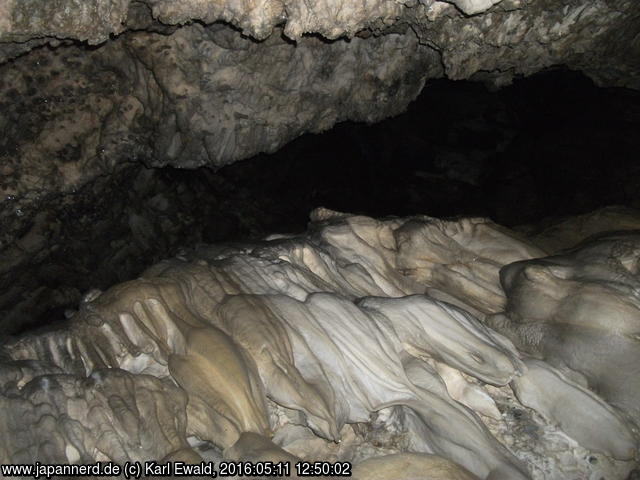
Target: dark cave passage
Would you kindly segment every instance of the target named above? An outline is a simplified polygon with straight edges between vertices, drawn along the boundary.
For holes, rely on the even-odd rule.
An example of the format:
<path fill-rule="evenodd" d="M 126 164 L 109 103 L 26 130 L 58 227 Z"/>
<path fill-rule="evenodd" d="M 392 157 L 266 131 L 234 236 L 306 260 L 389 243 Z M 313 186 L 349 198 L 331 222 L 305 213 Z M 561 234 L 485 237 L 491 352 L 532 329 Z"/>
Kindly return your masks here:
<path fill-rule="evenodd" d="M 555 70 L 524 79 L 501 91 L 491 93 L 482 85 L 470 82 L 435 81 L 429 84 L 405 114 L 371 126 L 343 122 L 324 135 L 305 135 L 273 155 L 258 157 L 244 165 L 231 166 L 220 174 L 244 176 L 239 170 L 248 169 L 256 173 L 246 176 L 246 188 L 254 192 L 261 192 L 277 206 L 279 197 L 295 199 L 293 204 L 284 201 L 278 208 L 304 225 L 306 211 L 317 205 L 376 216 L 422 214 L 433 216 L 485 215 L 502 224 L 515 225 L 538 221 L 545 217 L 577 214 L 612 204 L 634 205 L 637 200 L 637 182 L 640 167 L 633 161 L 639 146 L 640 96 L 637 92 L 618 89 L 599 89 L 580 73 Z M 279 165 L 272 181 L 264 181 L 273 166 Z"/>
<path fill-rule="evenodd" d="M 598 88 L 582 74 L 557 68 L 516 82 L 511 86 L 492 93 L 479 83 L 438 80 L 428 84 L 406 113 L 374 125 L 343 122 L 324 134 L 301 136 L 276 153 L 238 162 L 215 172 L 209 169 L 147 169 L 136 163 L 112 178 L 103 178 L 69 197 L 52 200 L 50 211 L 43 211 L 24 233 L 22 249 L 32 255 L 28 266 L 21 265 L 0 299 L 0 309 L 16 331 L 62 319 L 66 309 L 75 307 L 83 294 L 93 288 L 104 289 L 117 282 L 133 278 L 154 262 L 176 254 L 178 249 L 201 243 L 257 239 L 271 233 L 303 231 L 310 211 L 319 205 L 336 210 L 376 216 L 423 214 L 436 217 L 464 215 L 485 216 L 508 226 L 538 223 L 547 218 L 584 213 L 606 205 L 639 206 L 640 163 L 635 161 L 640 147 L 640 92 L 616 88 Z"/>

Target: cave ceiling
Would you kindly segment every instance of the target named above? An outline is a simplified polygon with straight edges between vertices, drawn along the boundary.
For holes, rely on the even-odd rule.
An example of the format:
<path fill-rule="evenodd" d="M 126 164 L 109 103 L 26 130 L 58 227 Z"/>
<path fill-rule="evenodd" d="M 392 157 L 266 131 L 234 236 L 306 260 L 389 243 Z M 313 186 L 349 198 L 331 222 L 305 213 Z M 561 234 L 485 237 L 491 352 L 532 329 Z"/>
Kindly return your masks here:
<path fill-rule="evenodd" d="M 482 80 L 497 87 L 557 64 L 585 72 L 599 85 L 640 87 L 640 17 L 634 1 L 490 0 L 415 1 L 366 0 L 362 2 L 320 1 L 182 1 L 79 0 L 7 1 L 0 5 L 0 128 L 0 153 L 3 242 L 4 247 L 32 222 L 41 206 L 138 162 L 148 167 L 217 167 L 264 152 L 272 152 L 305 132 L 321 132 L 346 119 L 372 123 L 404 111 L 428 80 L 438 78 Z"/>

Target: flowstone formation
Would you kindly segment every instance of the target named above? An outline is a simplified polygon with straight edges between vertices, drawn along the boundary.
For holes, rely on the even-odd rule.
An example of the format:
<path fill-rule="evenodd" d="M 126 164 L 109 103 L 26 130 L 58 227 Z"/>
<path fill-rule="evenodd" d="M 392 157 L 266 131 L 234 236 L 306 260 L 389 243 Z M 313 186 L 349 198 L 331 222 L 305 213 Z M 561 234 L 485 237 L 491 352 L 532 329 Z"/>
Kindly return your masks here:
<path fill-rule="evenodd" d="M 91 291 L 67 324 L 5 341 L 1 348 L 0 399 L 4 411 L 14 412 L 0 423 L 1 463 L 63 463 L 181 461 L 192 464 L 212 460 L 353 462 L 355 479 L 371 479 L 425 478 L 496 479 L 626 478 L 638 461 L 638 370 L 640 311 L 636 296 L 640 245 L 637 232 L 601 234 L 563 255 L 550 257 L 530 240 L 484 219 L 440 220 L 424 216 L 380 220 L 317 209 L 308 232 L 299 236 L 275 235 L 259 243 L 203 246 L 151 267 L 141 277 L 104 291 Z"/>

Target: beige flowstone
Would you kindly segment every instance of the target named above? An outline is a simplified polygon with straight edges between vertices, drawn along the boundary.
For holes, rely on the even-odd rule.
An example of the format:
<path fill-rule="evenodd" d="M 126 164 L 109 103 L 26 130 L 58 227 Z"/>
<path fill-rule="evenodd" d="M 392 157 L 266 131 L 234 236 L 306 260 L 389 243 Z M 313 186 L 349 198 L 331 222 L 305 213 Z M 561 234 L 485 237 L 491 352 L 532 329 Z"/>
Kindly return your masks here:
<path fill-rule="evenodd" d="M 0 372 L 0 404 L 13 414 L 0 421 L 0 451 L 2 463 L 63 462 L 180 460 L 193 463 L 216 452 L 219 458 L 297 462 L 312 452 L 313 460 L 355 461 L 355 478 L 370 479 L 426 478 L 538 479 L 550 463 L 561 476 L 569 455 L 585 477 L 596 467 L 601 474 L 628 472 L 637 453 L 637 343 L 633 338 L 639 318 L 635 292 L 639 243 L 634 232 L 597 237 L 560 257 L 533 258 L 541 252 L 514 233 L 483 219 L 440 220 L 424 216 L 378 220 L 319 209 L 312 213 L 313 224 L 307 235 L 278 237 L 258 244 L 203 247 L 155 265 L 137 279 L 88 296 L 68 325 L 11 339 L 3 345 Z M 510 443 L 512 452 L 499 442 L 535 429 L 559 429 L 576 445 L 561 452 L 547 434 Z M 463 308 L 464 304 L 506 306 L 505 312 L 487 316 L 488 325 Z M 540 414 L 523 425 L 508 412 L 527 407 Z M 458 307 L 422 293 L 433 287 L 459 301 Z M 600 467 L 586 461 L 588 449 L 604 457 Z M 541 450 L 550 459 L 563 454 L 561 462 L 538 464 Z M 483 303 L 483 299 L 500 297 L 499 280 L 506 290 L 502 301 Z M 499 269 L 500 258 L 512 263 Z"/>

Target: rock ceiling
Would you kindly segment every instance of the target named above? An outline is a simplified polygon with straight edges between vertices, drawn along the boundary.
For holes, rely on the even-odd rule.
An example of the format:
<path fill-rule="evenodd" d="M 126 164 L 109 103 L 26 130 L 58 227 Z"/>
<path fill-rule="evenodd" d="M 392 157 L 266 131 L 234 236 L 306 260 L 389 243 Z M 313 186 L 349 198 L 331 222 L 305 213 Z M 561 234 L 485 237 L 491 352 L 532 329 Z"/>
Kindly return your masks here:
<path fill-rule="evenodd" d="M 581 70 L 602 85 L 640 87 L 640 18 L 634 0 L 582 1 L 544 0 L 428 0 L 302 1 L 140 0 L 8 0 L 0 5 L 0 126 L 4 134 L 0 140 L 0 219 L 4 231 L 3 246 L 14 243 L 18 232 L 24 232 L 43 208 L 102 177 L 115 174 L 133 163 L 184 168 L 224 165 L 263 152 L 272 152 L 304 132 L 321 132 L 344 120 L 374 122 L 402 112 L 430 78 L 478 79 L 498 86 L 510 82 L 514 76 L 527 75 L 558 64 Z"/>
<path fill-rule="evenodd" d="M 218 166 L 277 148 L 304 132 L 319 132 L 345 119 L 372 122 L 402 112 L 428 79 L 446 76 L 451 79 L 478 78 L 501 85 L 516 75 L 525 75 L 559 64 L 582 70 L 601 84 L 638 87 L 640 66 L 639 16 L 633 0 L 598 1 L 504 0 L 407 1 L 369 0 L 363 2 L 317 1 L 121 1 L 4 1 L 0 13 L 0 92 L 4 136 L 0 144 L 4 178 L 0 193 L 18 200 L 25 215 L 46 194 L 69 192 L 132 161 L 189 168 L 203 165 Z"/>

